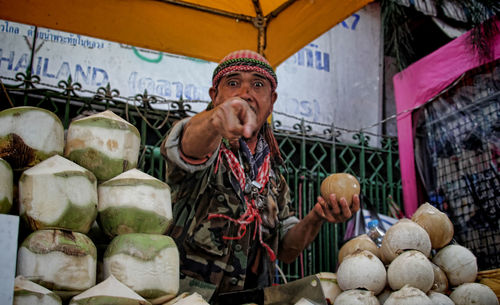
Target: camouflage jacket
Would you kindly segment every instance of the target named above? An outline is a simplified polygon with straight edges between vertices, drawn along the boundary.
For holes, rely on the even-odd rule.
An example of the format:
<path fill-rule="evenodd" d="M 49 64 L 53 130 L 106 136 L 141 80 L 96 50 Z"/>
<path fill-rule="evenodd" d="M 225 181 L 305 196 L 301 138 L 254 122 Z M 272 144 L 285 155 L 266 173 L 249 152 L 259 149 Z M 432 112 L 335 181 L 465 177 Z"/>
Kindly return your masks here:
<path fill-rule="evenodd" d="M 241 239 L 227 240 L 222 236 L 233 237 L 238 235 L 239 225 L 227 219 L 220 217 L 208 219 L 208 214 L 223 214 L 237 220 L 247 209 L 240 196 L 233 188 L 236 179 L 228 165 L 227 160 L 216 151 L 207 161 L 199 165 L 193 165 L 186 162 L 180 157 L 179 150 L 180 137 L 188 118 L 176 123 L 162 146 L 162 153 L 167 162 L 167 182 L 172 189 L 173 221 L 167 232 L 176 242 L 179 250 L 181 278 L 180 291 L 196 291 L 209 300 L 214 293 L 226 292 L 250 288 L 249 282 L 257 282 L 266 285 L 271 285 L 275 268 L 264 248 L 260 244 L 258 236 L 254 238 L 255 224 L 248 224 L 246 233 Z M 263 240 L 277 256 L 279 241 L 298 220 L 290 211 L 288 205 L 290 201 L 289 188 L 277 167 L 271 162 L 270 179 L 262 193 L 263 209 L 261 209 Z M 247 270 L 258 255 L 258 277 L 246 282 Z M 248 170 L 248 163 L 243 169 Z"/>

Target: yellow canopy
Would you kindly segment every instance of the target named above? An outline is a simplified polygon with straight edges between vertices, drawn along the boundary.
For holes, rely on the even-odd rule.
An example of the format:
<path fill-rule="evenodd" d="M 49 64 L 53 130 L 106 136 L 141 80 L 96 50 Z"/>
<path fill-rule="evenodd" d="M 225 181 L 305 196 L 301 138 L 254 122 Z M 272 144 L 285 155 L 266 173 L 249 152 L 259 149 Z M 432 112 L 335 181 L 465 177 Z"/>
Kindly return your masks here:
<path fill-rule="evenodd" d="M 0 19 L 7 20 L 80 34 L 164 52 L 189 56 L 217 62 L 229 52 L 239 49 L 251 49 L 265 55 L 273 66 L 278 65 L 310 42 L 373 0 L 183 0 L 4 0 L 0 0 Z"/>

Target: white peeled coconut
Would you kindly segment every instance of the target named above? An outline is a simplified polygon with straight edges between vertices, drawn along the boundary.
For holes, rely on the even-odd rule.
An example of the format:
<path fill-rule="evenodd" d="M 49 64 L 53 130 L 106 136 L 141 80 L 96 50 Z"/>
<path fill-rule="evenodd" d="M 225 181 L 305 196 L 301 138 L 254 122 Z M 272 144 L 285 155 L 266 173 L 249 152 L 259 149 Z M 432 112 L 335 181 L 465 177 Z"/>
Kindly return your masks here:
<path fill-rule="evenodd" d="M 351 290 L 347 290 L 338 295 L 333 304 L 336 305 L 380 305 L 379 301 L 374 295 L 373 291 L 369 291 L 358 289 L 353 289 Z"/>
<path fill-rule="evenodd" d="M 13 202 L 13 172 L 11 167 L 9 163 L 1 158 L 0 159 L 0 214 L 4 214 L 9 212 L 12 206 Z"/>
<path fill-rule="evenodd" d="M 201 295 L 195 292 L 183 298 L 172 304 L 179 305 L 207 305 L 209 304 L 206 300 L 205 301 Z"/>
<path fill-rule="evenodd" d="M 66 291 L 70 291 L 76 294 L 89 288 L 95 285 L 96 279 L 96 263 L 97 251 L 95 246 L 91 240 L 85 235 L 77 232 L 73 232 L 58 230 L 39 230 L 30 234 L 22 243 L 18 252 L 17 273 L 51 290 Z"/>
<path fill-rule="evenodd" d="M 179 287 L 179 256 L 177 247 L 173 239 L 169 236 L 156 234 L 131 233 L 116 236 L 111 242 L 105 252 L 103 261 L 104 265 L 104 275 L 107 277 L 112 274 L 120 281 L 146 299 L 166 298 L 177 295 Z"/>
<path fill-rule="evenodd" d="M 107 279 L 93 287 L 72 298 L 69 305 L 151 305 L 151 303 L 146 300 L 131 289 L 119 281 L 111 274 Z"/>
<path fill-rule="evenodd" d="M 446 274 L 450 285 L 453 286 L 457 286 L 464 283 L 474 282 L 477 276 L 478 269 L 476 256 L 468 249 L 460 245 L 448 245 L 437 252 L 437 254 L 433 257 L 432 262 L 439 266 Z"/>
<path fill-rule="evenodd" d="M 382 241 L 381 250 L 382 259 L 388 264 L 394 260 L 398 255 L 407 250 L 417 250 L 423 253 L 427 257 L 429 257 L 431 250 L 431 244 L 429 236 L 425 230 L 419 225 L 411 220 L 405 218 L 400 220 L 388 229 Z"/>
<path fill-rule="evenodd" d="M 393 291 L 389 289 L 385 288 L 381 293 L 377 295 L 377 299 L 378 299 L 380 304 L 383 305 L 385 302 L 389 297 Z"/>
<path fill-rule="evenodd" d="M 0 157 L 8 161 L 14 170 L 30 167 L 44 160 L 53 155 L 58 154 L 62 155 L 64 147 L 64 128 L 59 118 L 53 113 L 42 108 L 27 106 L 6 109 L 0 112 Z"/>
<path fill-rule="evenodd" d="M 448 289 L 448 279 L 445 273 L 440 267 L 435 264 L 431 262 L 432 267 L 434 272 L 434 282 L 432 288 L 431 286 L 431 291 L 433 291 L 443 293 L 447 291 Z"/>
<path fill-rule="evenodd" d="M 112 236 L 129 233 L 140 233 L 163 234 L 167 229 L 172 219 L 171 196 L 170 187 L 165 183 L 137 169 L 131 169 L 99 185 L 98 190 L 99 201 L 98 206 L 99 218 L 99 222 L 103 230 L 107 235 Z"/>
<path fill-rule="evenodd" d="M 415 222 L 425 229 L 429 236 L 431 241 L 431 245 L 433 249 L 439 249 L 449 244 L 453 237 L 454 233 L 454 227 L 451 221 L 447 215 L 428 203 L 425 203 L 420 206 L 412 216 L 411 220 Z"/>
<path fill-rule="evenodd" d="M 434 305 L 455 305 L 455 303 L 446 295 L 442 293 L 433 291 L 429 291 L 428 293 L 428 297 L 430 298 Z"/>
<path fill-rule="evenodd" d="M 357 289 L 366 289 L 372 291 L 376 294 L 380 293 L 384 288 L 386 284 L 386 270 L 384 265 L 379 258 L 369 251 L 363 250 L 358 250 L 358 251 L 344 258 L 337 271 L 337 281 L 339 286 L 342 290 Z"/>
<path fill-rule="evenodd" d="M 327 202 L 330 194 L 335 194 L 338 201 L 344 197 L 350 207 L 352 203 L 353 194 L 360 195 L 360 186 L 359 182 L 357 178 L 347 173 L 334 173 L 325 178 L 322 182 L 320 187 L 320 191 L 321 195 Z"/>
<path fill-rule="evenodd" d="M 319 278 L 323 293 L 328 304 L 333 304 L 333 303 L 336 298 L 342 291 L 338 285 L 336 273 L 326 272 L 322 272 L 315 275 Z"/>
<path fill-rule="evenodd" d="M 68 129 L 67 138 L 64 154 L 68 158 L 93 172 L 99 181 L 106 181 L 124 172 L 137 166 L 140 146 L 140 135 L 137 128 L 111 111 L 108 110 L 83 118 L 72 121 Z"/>
<path fill-rule="evenodd" d="M 27 279 L 22 276 L 16 276 L 14 283 L 14 294 L 13 305 L 35 305 L 33 304 L 42 305 L 62 305 L 62 300 L 58 295 L 44 287 L 33 282 Z"/>
<path fill-rule="evenodd" d="M 366 234 L 362 234 L 352 239 L 347 242 L 341 247 L 338 256 L 338 260 L 340 264 L 346 256 L 351 254 L 359 250 L 366 250 L 371 252 L 380 258 L 380 253 L 379 249 L 373 240 Z"/>
<path fill-rule="evenodd" d="M 95 177 L 90 171 L 63 157 L 56 155 L 23 172 L 20 178 L 19 183 L 20 216 L 27 221 L 32 230 L 51 228 L 62 229 L 84 233 L 88 232 L 97 216 L 97 206 L 98 202 L 97 191 L 97 181 Z"/>
<path fill-rule="evenodd" d="M 464 283 L 455 288 L 450 295 L 450 299 L 457 305 L 474 305 L 478 304 L 483 305 L 499 305 L 498 299 L 494 291 L 488 286 L 483 284 L 477 283 Z"/>
<path fill-rule="evenodd" d="M 419 289 L 406 285 L 398 291 L 393 292 L 385 302 L 384 305 L 434 305 L 433 303 L 427 295 Z"/>
<path fill-rule="evenodd" d="M 182 299 L 185 298 L 190 295 L 188 292 L 183 292 L 172 298 L 164 303 L 162 304 L 165 305 L 172 305 L 178 302 Z"/>
<path fill-rule="evenodd" d="M 417 288 L 425 292 L 429 291 L 434 282 L 434 272 L 431 263 L 427 257 L 420 252 L 415 250 L 409 250 L 411 251 L 406 251 L 395 258 L 391 263 L 387 269 L 387 277 L 390 287 L 394 290 L 398 290 L 407 285 Z"/>

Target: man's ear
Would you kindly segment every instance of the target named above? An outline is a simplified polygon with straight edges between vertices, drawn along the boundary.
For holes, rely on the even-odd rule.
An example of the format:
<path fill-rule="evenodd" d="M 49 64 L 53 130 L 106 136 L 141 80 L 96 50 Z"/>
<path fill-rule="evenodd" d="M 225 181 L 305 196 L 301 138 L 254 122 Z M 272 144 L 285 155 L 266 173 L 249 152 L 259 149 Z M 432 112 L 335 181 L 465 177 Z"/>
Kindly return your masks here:
<path fill-rule="evenodd" d="M 217 90 L 218 89 L 214 87 L 210 87 L 209 91 L 209 95 L 211 99 L 212 102 L 214 102 L 218 92 Z"/>
<path fill-rule="evenodd" d="M 271 99 L 273 106 L 276 101 L 278 96 L 278 95 L 276 91 L 274 91 L 273 90 Z"/>

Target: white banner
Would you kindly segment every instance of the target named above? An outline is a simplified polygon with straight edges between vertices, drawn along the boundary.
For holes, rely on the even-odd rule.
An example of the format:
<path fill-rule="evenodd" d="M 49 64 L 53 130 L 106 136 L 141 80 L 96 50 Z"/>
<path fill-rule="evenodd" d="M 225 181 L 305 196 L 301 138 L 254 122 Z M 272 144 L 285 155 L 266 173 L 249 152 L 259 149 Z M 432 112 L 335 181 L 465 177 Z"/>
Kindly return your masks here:
<path fill-rule="evenodd" d="M 310 121 L 328 125 L 334 124 L 338 127 L 355 130 L 369 126 L 381 120 L 381 80 L 382 66 L 380 14 L 380 6 L 376 3 L 364 8 L 314 41 L 291 57 L 278 67 L 277 72 L 279 82 L 278 89 L 279 98 L 274 110 L 285 113 L 286 115 L 274 114 L 275 119 L 282 121 L 290 129 L 298 120 L 291 120 L 287 115 L 291 115 Z M 310 124 L 313 130 L 321 134 L 326 126 Z M 344 141 L 352 141 L 352 138 L 343 137 Z M 377 132 L 377 128 L 373 128 L 369 131 Z"/>
<path fill-rule="evenodd" d="M 66 81 L 70 75 L 73 82 L 79 82 L 83 89 L 93 92 L 109 83 L 112 89 L 118 89 L 120 96 L 130 98 L 145 92 L 171 100 L 198 100 L 209 101 L 208 91 L 216 63 L 160 52 L 141 49 L 121 44 L 79 35 L 0 20 L 0 76 L 14 78 L 17 73 L 25 73 L 29 63 L 33 62 L 33 73 L 39 76 L 41 83 L 57 87 L 59 81 Z M 278 82 L 278 100 L 275 106 L 274 118 L 282 122 L 282 128 L 291 129 L 299 117 L 305 119 L 315 132 L 320 133 L 334 122 L 337 127 L 358 130 L 380 120 L 381 106 L 381 93 L 380 77 L 382 68 L 380 34 L 380 8 L 378 3 L 374 3 L 357 12 L 292 56 L 277 68 Z M 206 103 L 192 103 L 193 111 L 201 111 L 206 107 Z M 88 95 L 93 93 L 81 92 L 77 94 Z M 14 82 L 3 79 L 5 83 Z M 35 39 L 35 48 L 31 47 Z"/>

